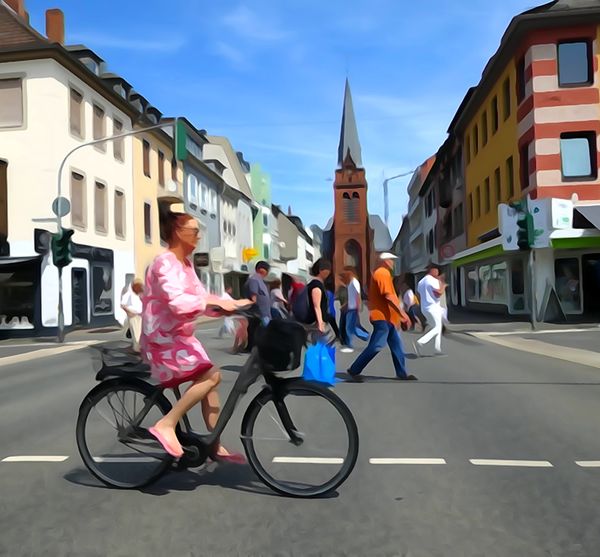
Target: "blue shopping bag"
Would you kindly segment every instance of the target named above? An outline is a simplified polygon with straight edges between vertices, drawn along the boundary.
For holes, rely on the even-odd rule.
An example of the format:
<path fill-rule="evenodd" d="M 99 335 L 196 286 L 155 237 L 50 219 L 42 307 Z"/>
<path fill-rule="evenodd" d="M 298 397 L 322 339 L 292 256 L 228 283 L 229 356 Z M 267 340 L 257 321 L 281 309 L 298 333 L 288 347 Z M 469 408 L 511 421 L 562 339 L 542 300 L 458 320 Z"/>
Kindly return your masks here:
<path fill-rule="evenodd" d="M 323 343 L 319 343 L 309 346 L 306 351 L 303 372 L 303 378 L 308 381 L 313 381 L 333 385 L 335 382 L 335 349 Z M 333 358 L 331 353 L 333 350 Z"/>

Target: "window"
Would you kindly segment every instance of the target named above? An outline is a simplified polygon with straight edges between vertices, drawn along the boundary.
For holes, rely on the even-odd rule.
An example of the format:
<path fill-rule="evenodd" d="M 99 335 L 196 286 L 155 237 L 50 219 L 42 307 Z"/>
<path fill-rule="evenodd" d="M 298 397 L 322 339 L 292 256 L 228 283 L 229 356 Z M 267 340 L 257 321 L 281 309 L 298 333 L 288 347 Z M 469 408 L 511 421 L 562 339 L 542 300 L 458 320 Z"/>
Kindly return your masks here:
<path fill-rule="evenodd" d="M 150 168 L 150 146 L 149 141 L 143 140 L 143 171 L 145 176 L 151 177 Z"/>
<path fill-rule="evenodd" d="M 191 174 L 188 174 L 187 179 L 187 198 L 189 203 L 195 208 L 197 207 L 198 199 L 198 181 L 195 175 Z"/>
<path fill-rule="evenodd" d="M 496 133 L 499 127 L 499 120 L 498 103 L 498 99 L 496 95 L 492 101 L 491 111 L 492 123 L 492 134 Z"/>
<path fill-rule="evenodd" d="M 427 240 L 428 252 L 431 254 L 433 254 L 435 246 L 434 243 L 434 234 L 433 230 L 430 230 L 428 234 Z"/>
<path fill-rule="evenodd" d="M 115 159 L 120 161 L 124 161 L 124 142 L 123 138 L 119 139 L 113 140 L 113 151 Z M 113 119 L 113 135 L 118 135 L 123 133 L 123 123 L 117 119 Z"/>
<path fill-rule="evenodd" d="M 520 158 L 520 182 L 521 190 L 526 190 L 529 186 L 529 174 L 530 176 L 529 167 L 529 143 L 522 145 L 519 152 Z"/>
<path fill-rule="evenodd" d="M 523 56 L 517 63 L 517 69 L 516 67 L 517 77 L 517 103 L 520 103 L 524 100 L 526 92 L 525 67 L 525 59 Z"/>
<path fill-rule="evenodd" d="M 86 211 L 87 206 L 86 201 L 86 197 L 85 180 L 84 176 L 75 172 L 71 172 L 71 221 L 73 226 L 76 227 L 85 229 L 87 224 Z"/>
<path fill-rule="evenodd" d="M 158 177 L 159 185 L 163 187 L 165 186 L 165 156 L 163 152 L 159 150 L 158 153 Z"/>
<path fill-rule="evenodd" d="M 428 217 L 432 215 L 434 208 L 435 204 L 435 200 L 434 191 L 432 188 L 428 193 L 426 198 L 425 201 L 425 208 L 426 216 Z"/>
<path fill-rule="evenodd" d="M 471 160 L 471 139 L 469 133 L 466 138 L 466 163 L 469 164 Z"/>
<path fill-rule="evenodd" d="M 268 227 L 269 224 L 268 219 L 268 215 L 267 213 L 263 213 L 263 225 L 264 227 Z"/>
<path fill-rule="evenodd" d="M 574 86 L 579 86 L 593 83 L 593 74 L 592 51 L 590 42 L 586 41 L 579 41 L 577 42 L 566 42 L 558 44 L 558 70 L 559 86 L 563 87 Z"/>
<path fill-rule="evenodd" d="M 265 260 L 267 260 L 270 258 L 270 254 L 269 245 L 265 243 L 263 246 L 263 251 Z"/>
<path fill-rule="evenodd" d="M 463 203 L 461 203 L 455 207 L 453 211 L 453 237 L 455 238 L 460 235 L 464 233 L 464 222 L 463 207 Z"/>
<path fill-rule="evenodd" d="M 177 182 L 177 172 L 178 168 L 177 164 L 177 161 L 174 156 L 171 161 L 171 179 L 176 182 Z"/>
<path fill-rule="evenodd" d="M 473 195 L 470 193 L 468 197 L 468 213 L 469 223 L 473 222 L 474 217 L 473 202 Z"/>
<path fill-rule="evenodd" d="M 475 212 L 476 218 L 479 218 L 481 214 L 481 197 L 480 186 L 477 186 L 475 193 Z"/>
<path fill-rule="evenodd" d="M 484 184 L 484 202 L 485 212 L 486 214 L 490 212 L 491 205 L 490 198 L 490 179 L 486 177 Z"/>
<path fill-rule="evenodd" d="M 98 232 L 105 233 L 108 231 L 107 224 L 107 214 L 108 210 L 107 203 L 107 189 L 106 185 L 100 182 L 95 182 L 94 199 L 95 229 Z"/>
<path fill-rule="evenodd" d="M 152 233 L 151 210 L 151 204 L 145 201 L 144 206 L 144 227 L 145 241 L 148 243 L 152 243 Z"/>
<path fill-rule="evenodd" d="M 507 270 L 508 266 L 506 262 L 490 265 L 483 265 L 479 267 L 479 294 L 478 301 L 490 303 L 506 303 L 507 299 Z"/>
<path fill-rule="evenodd" d="M 496 168 L 496 169 L 494 173 L 494 186 L 496 203 L 500 203 L 502 201 L 501 178 L 500 168 Z"/>
<path fill-rule="evenodd" d="M 479 130 L 478 125 L 475 125 L 474 130 L 473 140 L 474 148 L 474 155 L 478 155 L 479 145 Z"/>
<path fill-rule="evenodd" d="M 92 277 L 93 315 L 105 315 L 113 313 L 113 307 L 112 266 L 107 263 L 98 263 L 94 262 L 91 267 Z"/>
<path fill-rule="evenodd" d="M 594 132 L 586 132 L 582 133 L 562 133 L 560 138 L 562 175 L 564 181 L 575 180 L 596 179 L 597 175 L 597 149 L 596 145 L 597 141 Z"/>
<path fill-rule="evenodd" d="M 125 217 L 126 211 L 125 200 L 125 196 L 124 192 L 119 190 L 115 190 L 114 201 L 114 217 L 115 235 L 120 238 L 125 238 Z"/>
<path fill-rule="evenodd" d="M 73 89 L 70 89 L 69 111 L 70 127 L 70 132 L 78 137 L 83 138 L 85 134 L 84 127 L 84 113 L 83 96 L 77 91 Z"/>
<path fill-rule="evenodd" d="M 525 310 L 525 272 L 523 260 L 520 259 L 516 259 L 511 262 L 511 305 L 513 311 L 521 311 Z"/>
<path fill-rule="evenodd" d="M 514 195 L 515 191 L 514 190 L 514 167 L 513 158 L 512 156 L 507 159 L 506 164 L 506 171 L 507 193 L 507 199 L 511 199 Z"/>
<path fill-rule="evenodd" d="M 505 122 L 510 116 L 511 112 L 511 98 L 510 79 L 511 78 L 507 77 L 503 84 L 503 117 Z"/>
<path fill-rule="evenodd" d="M 488 126 L 487 111 L 484 111 L 481 118 L 482 138 L 482 146 L 486 145 L 488 141 Z"/>
<path fill-rule="evenodd" d="M 479 283 L 477 269 L 476 267 L 471 267 L 466 269 L 466 294 L 467 300 L 472 301 L 478 301 L 478 297 Z"/>
<path fill-rule="evenodd" d="M 100 107 L 94 104 L 93 109 L 93 139 L 96 140 L 104 138 L 106 135 L 106 124 L 105 111 Z M 98 149 L 104 151 L 106 150 L 106 143 L 101 143 L 95 146 Z"/>
<path fill-rule="evenodd" d="M 567 259 L 556 259 L 555 264 L 555 288 L 562 307 L 565 313 L 581 312 L 581 298 L 580 294 L 581 288 L 579 259 L 575 258 L 569 258 Z"/>
<path fill-rule="evenodd" d="M 14 79 L 0 79 L 0 127 L 18 127 L 23 125 L 23 104 L 22 81 L 19 77 Z"/>

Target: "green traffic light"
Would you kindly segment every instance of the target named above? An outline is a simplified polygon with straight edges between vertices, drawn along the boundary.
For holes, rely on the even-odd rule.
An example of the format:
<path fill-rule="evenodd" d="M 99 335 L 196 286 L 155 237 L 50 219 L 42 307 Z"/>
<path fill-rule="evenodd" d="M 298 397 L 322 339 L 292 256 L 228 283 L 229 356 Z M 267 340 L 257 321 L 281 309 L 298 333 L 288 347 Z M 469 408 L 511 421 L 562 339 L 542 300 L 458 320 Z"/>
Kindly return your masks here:
<path fill-rule="evenodd" d="M 52 235 L 51 245 L 51 249 L 53 257 L 53 263 L 58 268 L 62 268 L 68 266 L 72 261 L 72 245 L 71 238 L 75 231 L 71 229 L 60 229 L 57 233 Z"/>

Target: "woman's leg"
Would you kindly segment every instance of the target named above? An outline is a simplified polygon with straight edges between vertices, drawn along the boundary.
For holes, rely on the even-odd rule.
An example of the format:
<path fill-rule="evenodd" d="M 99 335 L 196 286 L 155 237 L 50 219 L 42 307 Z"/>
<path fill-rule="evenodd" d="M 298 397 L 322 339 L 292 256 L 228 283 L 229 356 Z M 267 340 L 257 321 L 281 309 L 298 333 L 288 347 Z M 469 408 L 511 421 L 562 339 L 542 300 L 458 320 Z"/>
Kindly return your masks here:
<path fill-rule="evenodd" d="M 175 429 L 179 421 L 190 409 L 207 396 L 209 392 L 217 387 L 221 380 L 220 370 L 214 366 L 206 373 L 196 380 L 192 384 L 175 404 L 169 413 L 167 414 L 154 425 L 154 429 L 159 433 L 176 452 L 182 454 L 183 451 L 175 433 Z"/>

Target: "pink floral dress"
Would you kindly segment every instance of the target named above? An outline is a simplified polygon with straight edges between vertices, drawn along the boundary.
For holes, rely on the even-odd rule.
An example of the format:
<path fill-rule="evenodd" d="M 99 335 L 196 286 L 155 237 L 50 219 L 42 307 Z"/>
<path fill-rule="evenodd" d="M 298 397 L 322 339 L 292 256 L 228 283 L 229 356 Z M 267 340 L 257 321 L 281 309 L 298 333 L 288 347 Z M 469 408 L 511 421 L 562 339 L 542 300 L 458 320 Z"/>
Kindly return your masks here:
<path fill-rule="evenodd" d="M 195 319 L 206 310 L 206 301 L 207 293 L 190 262 L 181 263 L 172 252 L 166 251 L 155 258 L 147 272 L 143 302 L 141 347 L 142 354 L 151 367 L 152 375 L 166 387 L 172 387 L 184 382 L 194 380 L 213 366 L 201 343 L 194 335 Z"/>

